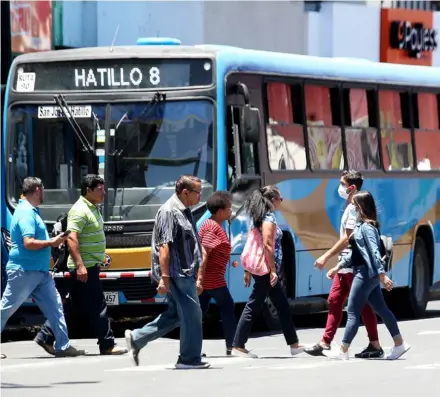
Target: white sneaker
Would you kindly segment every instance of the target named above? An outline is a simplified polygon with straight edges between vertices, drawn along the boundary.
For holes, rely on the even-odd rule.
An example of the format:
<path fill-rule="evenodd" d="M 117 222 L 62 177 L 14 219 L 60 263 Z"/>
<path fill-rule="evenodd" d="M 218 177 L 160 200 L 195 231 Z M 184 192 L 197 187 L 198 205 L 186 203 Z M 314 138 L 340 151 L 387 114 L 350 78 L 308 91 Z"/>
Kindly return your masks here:
<path fill-rule="evenodd" d="M 386 357 L 387 360 L 395 360 L 399 358 L 408 351 L 411 347 L 410 345 L 404 342 L 402 345 L 398 346 L 394 346 Z"/>
<path fill-rule="evenodd" d="M 304 352 L 305 348 L 304 346 L 300 346 L 296 348 L 290 348 L 291 355 L 294 356 Z"/>
<path fill-rule="evenodd" d="M 339 347 L 338 349 L 330 350 L 323 350 L 323 352 L 322 353 L 327 357 L 331 359 L 340 360 L 349 360 L 349 356 L 348 351 L 344 353 L 344 351 L 343 353 Z"/>
<path fill-rule="evenodd" d="M 255 354 L 246 349 L 241 350 L 234 348 L 232 350 L 232 355 L 234 356 L 246 358 L 257 358 L 259 357 Z"/>

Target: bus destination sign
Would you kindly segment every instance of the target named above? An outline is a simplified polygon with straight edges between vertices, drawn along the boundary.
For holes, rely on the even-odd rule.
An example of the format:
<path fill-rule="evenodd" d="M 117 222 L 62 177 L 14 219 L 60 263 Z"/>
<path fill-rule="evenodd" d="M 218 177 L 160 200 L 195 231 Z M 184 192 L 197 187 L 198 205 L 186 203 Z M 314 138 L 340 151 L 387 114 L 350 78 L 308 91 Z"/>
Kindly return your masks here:
<path fill-rule="evenodd" d="M 53 91 L 89 91 L 112 90 L 140 90 L 205 86 L 211 85 L 213 81 L 212 61 L 208 59 L 132 59 L 110 60 L 101 60 L 74 61 L 64 62 L 46 62 L 21 64 L 16 68 L 14 89 L 18 92 Z"/>

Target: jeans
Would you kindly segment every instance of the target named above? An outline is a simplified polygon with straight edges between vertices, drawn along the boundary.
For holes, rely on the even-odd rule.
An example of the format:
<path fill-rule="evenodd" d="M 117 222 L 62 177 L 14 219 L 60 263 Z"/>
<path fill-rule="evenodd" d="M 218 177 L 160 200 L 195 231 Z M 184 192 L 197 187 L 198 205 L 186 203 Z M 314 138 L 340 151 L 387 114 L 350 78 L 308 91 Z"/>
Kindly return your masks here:
<path fill-rule="evenodd" d="M 235 314 L 235 307 L 234 302 L 228 288 L 225 285 L 224 287 L 208 290 L 204 290 L 203 292 L 199 297 L 200 304 L 203 316 L 208 310 L 211 297 L 215 300 L 221 311 L 222 325 L 227 348 L 232 348 L 234 336 L 236 331 L 237 324 Z"/>
<path fill-rule="evenodd" d="M 375 312 L 381 317 L 387 328 L 393 338 L 401 334 L 395 317 L 386 305 L 380 286 L 380 281 L 379 277 L 370 278 L 368 274 L 368 270 L 367 266 L 354 267 L 355 274 L 348 300 L 347 314 L 348 314 L 346 327 L 342 341 L 344 345 L 350 345 L 357 333 L 359 326 L 360 313 L 367 302 L 371 305 Z"/>
<path fill-rule="evenodd" d="M 326 326 L 322 339 L 326 344 L 330 345 L 333 340 L 342 319 L 343 313 L 343 306 L 349 295 L 354 277 L 354 273 L 335 274 L 328 299 L 328 314 Z M 377 317 L 371 306 L 366 304 L 361 313 L 361 316 L 367 332 L 370 342 L 378 341 Z"/>
<path fill-rule="evenodd" d="M 132 330 L 132 342 L 136 348 L 141 349 L 147 345 L 148 343 L 165 335 L 180 325 L 180 350 L 179 361 L 184 364 L 193 364 L 201 362 L 201 354 L 203 338 L 202 323 L 202 314 L 197 294 L 195 279 L 191 277 L 170 278 L 169 291 L 167 294 L 168 303 L 168 307 L 167 311 L 161 314 L 153 321 L 147 324 L 141 329 Z"/>
<path fill-rule="evenodd" d="M 29 297 L 33 298 L 52 328 L 56 338 L 55 351 L 63 351 L 70 347 L 70 343 L 60 295 L 57 290 L 51 275 L 49 272 L 37 271 L 7 270 L 8 281 L 1 302 L 0 314 L 1 318 L 1 331 L 3 331 L 7 321 L 24 302 Z"/>
<path fill-rule="evenodd" d="M 299 342 L 291 314 L 288 300 L 279 281 L 273 288 L 270 284 L 270 274 L 262 276 L 251 275 L 254 280 L 253 290 L 245 307 L 240 318 L 232 347 L 244 348 L 249 336 L 253 322 L 260 313 L 266 298 L 269 297 L 277 310 L 285 339 L 288 346 Z"/>
<path fill-rule="evenodd" d="M 87 282 L 81 282 L 76 279 L 76 271 L 72 271 L 69 281 L 68 293 L 70 294 L 70 298 L 65 300 L 64 307 L 67 319 L 72 315 L 72 312 L 77 310 L 86 317 L 93 333 L 98 340 L 99 348 L 101 352 L 111 349 L 115 346 L 114 338 L 107 311 L 107 305 L 105 299 L 101 281 L 99 277 L 100 270 L 98 266 L 87 268 L 88 276 Z M 50 325 L 47 321 L 38 333 L 37 338 L 46 343 L 51 344 L 57 339 Z"/>

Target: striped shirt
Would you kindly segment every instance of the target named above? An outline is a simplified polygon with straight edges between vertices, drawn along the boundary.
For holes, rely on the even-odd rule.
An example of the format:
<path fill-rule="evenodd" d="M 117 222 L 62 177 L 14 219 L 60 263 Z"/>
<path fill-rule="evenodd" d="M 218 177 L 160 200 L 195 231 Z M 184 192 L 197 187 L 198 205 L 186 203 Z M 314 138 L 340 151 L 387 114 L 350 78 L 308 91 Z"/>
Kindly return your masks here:
<path fill-rule="evenodd" d="M 203 224 L 199 232 L 199 235 L 202 246 L 206 249 L 210 249 L 208 256 L 203 286 L 205 290 L 210 290 L 225 287 L 226 285 L 225 275 L 231 252 L 231 245 L 227 235 L 223 228 L 218 223 L 211 219 L 207 219 Z"/>
<path fill-rule="evenodd" d="M 168 244 L 170 253 L 169 264 L 170 275 L 172 278 L 187 277 L 195 277 L 202 260 L 201 247 L 195 223 L 190 208 L 185 207 L 175 193 L 171 198 L 160 207 L 156 216 L 155 221 L 152 238 L 152 278 L 158 282 L 161 276 L 159 256 L 159 250 L 161 245 Z"/>
<path fill-rule="evenodd" d="M 96 266 L 94 265 L 104 263 L 105 255 L 106 241 L 103 226 L 103 218 L 97 206 L 88 201 L 85 197 L 81 196 L 78 200 L 72 207 L 68 214 L 68 219 L 67 230 L 78 233 L 79 250 L 82 260 L 86 268 Z M 75 264 L 71 256 L 69 256 L 67 264 L 69 268 L 74 268 Z"/>

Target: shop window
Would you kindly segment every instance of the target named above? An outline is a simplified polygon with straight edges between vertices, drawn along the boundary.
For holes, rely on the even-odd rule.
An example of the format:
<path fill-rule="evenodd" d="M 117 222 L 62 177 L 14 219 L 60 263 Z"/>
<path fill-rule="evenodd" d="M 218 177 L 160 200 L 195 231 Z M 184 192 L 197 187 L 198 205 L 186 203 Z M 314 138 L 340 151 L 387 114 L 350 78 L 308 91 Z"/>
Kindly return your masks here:
<path fill-rule="evenodd" d="M 345 133 L 347 156 L 348 168 L 361 171 L 366 170 L 374 170 L 380 168 L 380 163 L 376 109 L 376 96 L 374 91 L 370 90 L 355 88 L 347 88 L 343 90 L 344 108 Z"/>
<path fill-rule="evenodd" d="M 383 164 L 385 171 L 408 171 L 413 169 L 413 153 L 411 137 L 411 131 L 410 114 L 411 110 L 410 103 L 410 96 L 404 92 L 389 90 L 379 90 L 379 103 Z"/>
<path fill-rule="evenodd" d="M 432 93 L 418 93 L 416 96 L 416 101 L 418 113 L 418 118 L 419 124 L 415 130 L 416 164 L 419 171 L 440 170 L 440 156 L 439 158 L 440 148 L 439 101 L 439 96 Z"/>
<path fill-rule="evenodd" d="M 302 90 L 299 84 L 290 85 L 285 83 L 277 82 L 273 82 L 266 85 L 266 89 L 268 116 L 266 124 L 267 142 L 269 162 L 271 170 L 305 170 L 307 166 L 304 135 L 303 120 L 304 120 L 303 109 Z"/>
<path fill-rule="evenodd" d="M 344 168 L 344 162 L 341 141 L 341 126 L 342 122 L 341 117 L 341 106 L 338 88 L 318 85 L 305 85 L 304 90 L 308 139 L 311 165 L 312 170 L 340 170 Z"/>

